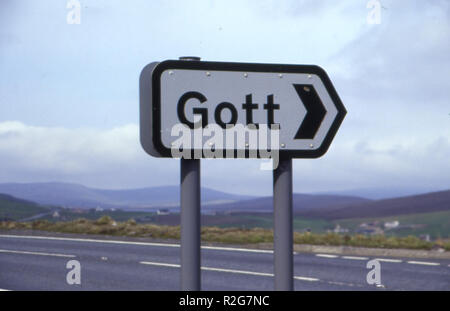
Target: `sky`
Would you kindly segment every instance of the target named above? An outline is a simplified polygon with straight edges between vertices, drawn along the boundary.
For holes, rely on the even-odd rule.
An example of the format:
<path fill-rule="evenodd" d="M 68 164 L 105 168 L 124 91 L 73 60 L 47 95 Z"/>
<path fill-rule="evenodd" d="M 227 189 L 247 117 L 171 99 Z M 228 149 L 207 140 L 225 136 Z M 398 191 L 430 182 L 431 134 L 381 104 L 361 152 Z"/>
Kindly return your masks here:
<path fill-rule="evenodd" d="M 0 5 L 0 182 L 40 182 L 57 181 L 79 183 L 92 187 L 117 189 L 179 184 L 179 160 L 152 158 L 143 151 L 139 141 L 139 73 L 148 63 L 190 55 L 200 56 L 202 60 L 294 64 L 317 64 L 327 71 L 348 113 L 327 154 L 318 159 L 294 159 L 294 191 L 307 193 L 348 191 L 354 189 L 407 189 L 420 192 L 450 188 L 450 4 L 447 0 L 320 1 L 316 0 L 226 0 L 154 1 L 80 0 L 80 24 L 68 24 L 67 18 L 71 11 L 66 0 L 1 0 Z M 233 193 L 267 195 L 272 194 L 272 172 L 260 170 L 261 160 L 202 160 L 202 186 Z M 373 23 L 371 2 L 380 2 L 379 23 Z"/>

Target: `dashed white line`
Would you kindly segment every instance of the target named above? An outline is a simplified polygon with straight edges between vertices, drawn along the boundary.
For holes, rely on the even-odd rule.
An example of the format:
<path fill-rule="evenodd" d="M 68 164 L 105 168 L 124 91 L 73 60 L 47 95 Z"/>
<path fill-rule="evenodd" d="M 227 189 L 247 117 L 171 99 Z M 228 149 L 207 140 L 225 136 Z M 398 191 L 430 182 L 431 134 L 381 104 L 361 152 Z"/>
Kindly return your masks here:
<path fill-rule="evenodd" d="M 12 238 L 35 239 L 49 240 L 64 241 L 85 242 L 96 243 L 119 244 L 142 245 L 147 246 L 151 246 L 174 247 L 179 247 L 179 244 L 158 243 L 146 242 L 133 242 L 129 241 L 109 240 L 92 239 L 76 238 L 57 237 L 39 236 L 33 236 L 11 235 L 0 235 L 0 238 Z"/>
<path fill-rule="evenodd" d="M 141 261 L 140 264 L 149 265 L 157 266 L 170 267 L 175 268 L 179 268 L 182 266 L 179 264 L 173 264 L 165 263 L 155 262 Z"/>
<path fill-rule="evenodd" d="M 18 254 L 35 255 L 46 256 L 61 257 L 72 258 L 77 257 L 74 255 L 64 254 L 52 253 L 34 252 L 30 251 L 26 251 L 8 250 L 0 249 L 0 253 L 11 253 Z"/>
<path fill-rule="evenodd" d="M 253 249 L 235 248 L 231 247 L 225 247 L 207 246 L 201 246 L 202 249 L 216 250 L 229 251 L 249 252 L 254 253 L 265 253 L 272 254 L 273 252 L 273 250 L 269 250 Z"/>
<path fill-rule="evenodd" d="M 340 256 L 328 254 L 316 254 L 317 257 L 330 258 L 337 258 Z"/>
<path fill-rule="evenodd" d="M 0 235 L 0 238 L 13 238 L 36 239 L 64 241 L 84 242 L 97 243 L 121 244 L 136 245 L 148 246 L 167 247 L 180 247 L 180 244 L 161 243 L 147 242 L 137 242 L 129 241 L 109 240 L 91 239 L 77 238 L 56 237 L 40 236 L 34 236 L 12 235 Z M 201 246 L 202 249 L 210 250 L 233 251 L 255 253 L 273 253 L 273 250 L 250 249 L 242 248 L 227 247 L 207 246 Z"/>
<path fill-rule="evenodd" d="M 354 260 L 367 260 L 370 258 L 366 257 L 350 256 L 342 256 L 341 258 L 345 259 Z"/>
<path fill-rule="evenodd" d="M 75 238 L 59 237 L 37 236 L 11 235 L 0 235 L 0 238 L 16 238 L 31 239 L 54 240 L 67 241 L 96 243 L 119 244 L 150 246 L 163 247 L 180 247 L 180 244 L 163 243 L 145 242 L 122 241 L 118 240 L 107 240 L 93 239 Z M 273 250 L 250 249 L 229 247 L 207 246 L 201 246 L 202 249 L 210 250 L 233 251 L 253 253 L 263 253 L 272 254 Z M 56 254 L 33 252 L 21 252 L 22 254 L 43 255 L 61 257 L 77 257 L 74 255 Z M 406 263 L 413 264 L 435 266 L 441 265 L 439 264 L 441 263 L 417 261 L 409 261 Z M 368 260 L 368 257 L 350 256 L 342 256 L 341 259 L 358 260 Z M 397 263 L 402 262 L 402 260 L 382 258 L 378 258 L 379 261 Z M 316 254 L 317 257 L 330 258 L 337 258 L 340 256 L 329 254 Z M 6 250 L 2 251 L 6 253 Z M 7 251 L 11 253 L 12 251 Z"/>
<path fill-rule="evenodd" d="M 422 265 L 435 266 L 439 266 L 440 264 L 441 263 L 432 262 L 416 261 L 409 261 L 406 263 L 411 264 Z"/>
<path fill-rule="evenodd" d="M 229 273 L 240 274 L 250 275 L 261 276 L 272 277 L 275 275 L 271 273 L 269 273 L 257 272 L 240 270 L 228 269 L 220 268 L 206 267 L 201 267 L 202 270 L 208 271 L 212 271 Z"/>
<path fill-rule="evenodd" d="M 208 271 L 212 271 L 228 273 L 240 274 L 249 275 L 261 276 L 270 277 L 274 277 L 274 273 L 269 273 L 250 271 L 241 270 L 229 269 L 222 268 L 208 267 L 201 267 L 201 270 Z M 179 268 L 182 267 L 178 264 L 174 264 L 155 262 L 141 261 L 140 264 L 158 266 L 168 267 L 175 268 Z M 299 276 L 294 276 L 294 279 L 313 282 L 314 281 L 319 281 L 319 279 L 315 278 Z"/>
<path fill-rule="evenodd" d="M 305 281 L 316 282 L 314 281 L 319 281 L 319 279 L 310 277 L 294 276 L 294 279 Z"/>
<path fill-rule="evenodd" d="M 352 283 L 348 283 L 336 281 L 327 281 L 325 282 L 331 285 L 345 286 L 354 287 L 364 287 L 363 285 L 359 284 Z"/>
<path fill-rule="evenodd" d="M 375 258 L 375 260 L 382 262 L 396 263 L 400 263 L 403 261 L 399 259 L 380 258 Z"/>
<path fill-rule="evenodd" d="M 398 259 L 381 258 L 377 258 L 375 259 L 381 262 L 400 263 L 403 261 Z M 370 258 L 366 257 L 350 256 L 343 256 L 340 258 L 344 259 L 357 260 L 367 260 Z M 339 258 L 339 256 L 338 255 L 328 254 L 316 254 L 316 257 L 329 258 Z"/>

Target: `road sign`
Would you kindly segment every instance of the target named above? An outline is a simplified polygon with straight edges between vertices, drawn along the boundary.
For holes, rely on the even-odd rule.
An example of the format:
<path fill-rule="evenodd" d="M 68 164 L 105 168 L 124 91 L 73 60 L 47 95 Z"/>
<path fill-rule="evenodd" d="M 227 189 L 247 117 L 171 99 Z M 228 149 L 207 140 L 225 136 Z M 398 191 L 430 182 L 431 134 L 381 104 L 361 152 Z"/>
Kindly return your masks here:
<path fill-rule="evenodd" d="M 265 157 L 265 153 L 261 152 L 261 144 L 269 150 L 278 148 L 280 155 L 292 158 L 314 158 L 322 156 L 328 149 L 346 113 L 344 106 L 326 73 L 322 68 L 312 65 L 290 65 L 169 60 L 150 64 L 143 69 L 140 79 L 140 122 L 141 142 L 144 148 L 149 154 L 159 157 L 173 157 L 174 146 L 183 150 L 193 151 L 199 157 L 208 157 L 205 150 L 222 151 L 228 156 L 239 157 Z M 183 143 L 180 147 L 180 125 L 187 131 L 190 144 Z M 230 133 L 233 137 L 242 134 L 242 139 L 236 138 L 229 143 Z M 275 140 L 270 131 L 278 133 Z M 269 134 L 262 135 L 265 128 Z M 258 132 L 257 136 L 252 136 L 252 132 Z"/>

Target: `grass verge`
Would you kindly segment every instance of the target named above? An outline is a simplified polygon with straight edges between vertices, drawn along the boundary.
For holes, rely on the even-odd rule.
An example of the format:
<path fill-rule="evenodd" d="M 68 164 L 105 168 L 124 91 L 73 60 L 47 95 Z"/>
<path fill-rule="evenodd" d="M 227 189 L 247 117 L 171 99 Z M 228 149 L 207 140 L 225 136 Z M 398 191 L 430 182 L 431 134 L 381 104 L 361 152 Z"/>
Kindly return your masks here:
<path fill-rule="evenodd" d="M 0 222 L 0 229 L 7 230 L 21 229 L 30 230 L 37 230 L 64 233 L 101 234 L 116 236 L 139 237 L 148 237 L 160 239 L 180 239 L 180 226 L 167 226 L 147 224 L 138 224 L 133 219 L 123 222 L 117 222 L 108 216 L 103 216 L 96 220 L 79 219 L 66 222 L 50 222 L 46 220 L 39 220 L 31 222 L 24 222 L 4 221 Z M 437 240 L 433 242 L 424 241 L 414 236 L 400 237 L 392 237 L 381 235 L 368 236 L 366 235 L 346 235 L 331 233 L 324 234 L 304 233 L 294 232 L 294 243 L 299 244 L 345 246 L 384 248 L 416 249 L 429 250 L 435 247 L 443 248 L 447 251 L 450 251 L 450 240 Z M 273 231 L 268 229 L 256 228 L 249 229 L 233 228 L 203 227 L 201 231 L 203 241 L 208 242 L 216 242 L 230 244 L 245 244 L 268 243 L 273 242 Z"/>

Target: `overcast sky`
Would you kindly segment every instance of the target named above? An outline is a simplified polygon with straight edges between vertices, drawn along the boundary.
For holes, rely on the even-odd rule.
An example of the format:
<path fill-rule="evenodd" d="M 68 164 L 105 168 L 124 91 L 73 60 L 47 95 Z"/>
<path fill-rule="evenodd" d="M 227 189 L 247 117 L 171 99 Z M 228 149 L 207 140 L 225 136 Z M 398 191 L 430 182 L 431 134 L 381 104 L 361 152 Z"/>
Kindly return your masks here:
<path fill-rule="evenodd" d="M 368 1 L 269 0 L 247 1 L 240 0 L 156 1 L 81 0 L 81 24 L 67 24 L 67 0 L 1 0 L 0 5 L 0 182 L 66 181 L 102 188 L 127 188 L 179 184 L 179 160 L 153 158 L 144 153 L 139 143 L 138 82 L 140 72 L 147 63 L 193 54 L 209 61 L 264 62 L 294 64 L 318 64 L 327 71 L 348 111 L 347 115 L 327 154 L 317 160 L 294 160 L 294 190 L 298 192 L 337 191 L 360 188 L 403 188 L 425 190 L 450 189 L 450 1 L 397 0 L 381 1 L 380 24 L 368 24 Z M 272 172 L 259 170 L 260 160 L 202 160 L 202 185 L 224 191 L 249 194 L 272 195 Z"/>

